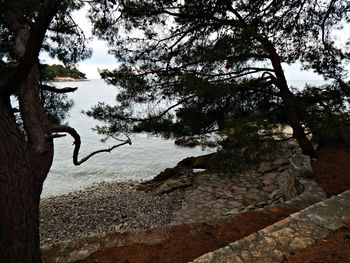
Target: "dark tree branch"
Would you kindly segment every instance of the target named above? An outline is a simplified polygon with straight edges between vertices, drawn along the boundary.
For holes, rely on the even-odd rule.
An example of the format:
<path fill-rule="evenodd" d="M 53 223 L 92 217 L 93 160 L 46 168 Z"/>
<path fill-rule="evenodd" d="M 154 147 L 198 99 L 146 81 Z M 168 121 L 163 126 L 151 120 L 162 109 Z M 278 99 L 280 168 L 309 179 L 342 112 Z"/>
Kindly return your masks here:
<path fill-rule="evenodd" d="M 42 90 L 48 91 L 56 93 L 65 93 L 74 92 L 79 88 L 75 87 L 67 87 L 59 89 L 55 87 L 47 85 L 41 85 L 38 87 Z"/>
<path fill-rule="evenodd" d="M 187 72 L 193 73 L 204 77 L 212 77 L 229 76 L 234 75 L 238 77 L 239 77 L 251 74 L 257 73 L 262 71 L 267 72 L 274 72 L 274 70 L 269 68 L 250 67 L 246 67 L 248 68 L 243 68 L 236 71 L 232 71 L 225 73 L 220 73 L 214 74 L 198 72 L 199 71 L 188 70 Z"/>
<path fill-rule="evenodd" d="M 53 134 L 50 136 L 48 136 L 52 139 L 64 137 L 66 136 L 66 134 L 62 134 L 56 133 L 57 134 Z"/>
<path fill-rule="evenodd" d="M 260 60 L 266 59 L 270 59 L 270 55 L 268 54 L 263 54 L 265 53 L 260 54 L 250 53 L 245 53 L 247 54 L 237 55 L 228 55 L 226 58 L 226 59 L 234 61 L 239 60 L 241 60 L 245 58 L 262 59 Z"/>
<path fill-rule="evenodd" d="M 56 125 L 51 128 L 51 132 L 58 133 L 67 133 L 73 137 L 74 138 L 74 142 L 73 161 L 74 165 L 80 165 L 85 162 L 93 156 L 100 153 L 107 152 L 109 153 L 114 149 L 123 145 L 127 144 L 131 145 L 131 141 L 130 138 L 129 138 L 121 143 L 113 146 L 109 148 L 96 151 L 93 152 L 88 155 L 80 160 L 78 160 L 79 156 L 79 152 L 81 145 L 81 141 L 80 136 L 75 129 L 69 126 L 65 125 Z"/>
<path fill-rule="evenodd" d="M 60 6 L 61 2 L 60 0 L 47 0 L 43 2 L 38 14 L 36 20 L 30 28 L 30 34 L 28 39 L 18 39 L 15 41 L 24 41 L 20 46 L 25 46 L 25 50 L 22 55 L 20 59 L 16 70 L 14 75 L 9 78 L 4 86 L 18 87 L 21 83 L 30 73 L 33 67 L 37 62 L 39 53 L 41 49 L 42 45 L 47 29 Z"/>
<path fill-rule="evenodd" d="M 262 77 L 263 79 L 265 75 L 268 75 L 273 82 L 276 83 L 276 76 L 274 75 L 270 72 L 266 72 L 268 71 L 264 72 L 262 75 Z"/>
<path fill-rule="evenodd" d="M 278 138 L 268 139 L 262 139 L 262 141 L 270 142 L 268 141 L 277 142 L 284 142 L 289 141 L 296 138 L 293 134 L 292 136 L 289 136 L 284 138 L 276 139 Z M 274 134 L 262 135 L 262 137 L 266 137 L 277 136 L 280 134 L 276 133 Z M 309 132 L 305 132 L 306 137 L 307 135 L 311 135 L 312 133 L 310 130 Z"/>
<path fill-rule="evenodd" d="M 339 84 L 341 90 L 346 96 L 350 96 L 350 86 L 342 80 L 340 78 L 338 79 L 337 80 L 337 81 Z"/>
<path fill-rule="evenodd" d="M 166 7 L 162 7 L 158 9 L 143 11 L 137 10 L 130 8 L 129 8 L 125 5 L 125 1 L 121 1 L 121 6 L 125 7 L 122 11 L 134 17 L 138 17 L 158 15 L 165 14 L 169 15 L 173 17 L 177 17 L 182 18 L 196 20 L 194 19 L 199 19 L 207 21 L 209 20 L 217 22 L 221 24 L 228 25 L 236 25 L 238 24 L 236 20 L 220 18 L 213 16 L 213 14 L 207 12 L 203 12 L 195 14 L 192 14 L 181 12 L 178 7 L 174 8 Z M 177 11 L 178 12 L 172 11 L 171 11 L 172 9 Z"/>
<path fill-rule="evenodd" d="M 159 114 L 155 116 L 147 117 L 149 118 L 139 118 L 127 117 L 120 115 L 113 115 L 113 117 L 120 120 L 131 121 L 140 122 L 145 121 L 149 121 L 161 118 L 162 117 L 171 110 L 179 106 L 187 101 L 192 98 L 196 97 L 198 95 L 192 95 L 181 100 L 175 104 L 169 107 L 165 110 Z"/>
<path fill-rule="evenodd" d="M 208 81 L 211 83 L 219 82 L 222 82 L 230 80 L 238 79 L 242 77 L 248 76 L 263 71 L 263 70 L 256 70 L 254 71 L 246 72 L 239 74 L 235 73 L 231 74 L 227 73 L 228 77 L 220 78 L 213 80 Z M 219 73 L 216 77 L 220 77 Z M 224 74 L 221 76 L 225 76 Z M 203 73 L 202 76 L 204 76 Z M 200 75 L 202 74 L 197 74 Z"/>
<path fill-rule="evenodd" d="M 330 15 L 334 4 L 335 4 L 336 1 L 334 0 L 332 0 L 330 3 L 326 13 L 323 19 L 321 24 L 322 38 L 322 42 L 324 46 L 328 51 L 330 46 L 326 39 L 326 22 Z"/>

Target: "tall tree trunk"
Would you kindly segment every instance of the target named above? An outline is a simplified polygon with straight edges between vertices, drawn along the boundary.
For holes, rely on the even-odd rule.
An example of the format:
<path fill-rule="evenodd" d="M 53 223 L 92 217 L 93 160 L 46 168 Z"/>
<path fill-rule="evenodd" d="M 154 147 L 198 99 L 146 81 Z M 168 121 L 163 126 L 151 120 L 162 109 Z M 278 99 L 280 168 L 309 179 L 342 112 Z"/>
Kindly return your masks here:
<path fill-rule="evenodd" d="M 304 127 L 301 124 L 300 118 L 298 115 L 298 110 L 295 97 L 294 94 L 291 93 L 289 89 L 280 89 L 280 93 L 284 103 L 284 109 L 287 121 L 288 121 L 293 130 L 293 135 L 296 139 L 299 145 L 302 150 L 303 154 L 308 155 L 313 158 L 316 158 L 317 156 L 316 152 L 313 146 L 306 136 Z"/>
<path fill-rule="evenodd" d="M 33 10 L 29 8 L 23 9 L 23 1 L 18 0 L 4 1 L 3 21 L 9 33 L 14 36 L 14 47 L 10 49 L 14 56 L 15 62 L 8 75 L 1 76 L 0 87 L 0 263 L 41 263 L 39 229 L 39 204 L 43 183 L 51 166 L 53 157 L 53 143 L 47 119 L 42 107 L 41 101 L 38 92 L 38 58 L 46 33 L 53 18 L 63 3 L 63 0 L 52 0 L 38 1 Z M 21 131 L 14 118 L 9 100 L 9 94 L 18 94 L 22 126 Z"/>
<path fill-rule="evenodd" d="M 284 72 L 282 67 L 280 58 L 276 50 L 271 42 L 267 39 L 259 36 L 258 39 L 262 44 L 270 55 L 270 59 L 272 63 L 276 76 L 277 87 L 279 88 L 281 97 L 283 101 L 283 105 L 286 119 L 293 130 L 293 135 L 296 139 L 299 145 L 302 150 L 303 154 L 308 155 L 313 158 L 317 157 L 316 151 L 311 143 L 308 139 L 305 134 L 305 130 L 301 123 L 301 120 L 296 99 L 294 95 L 290 90 L 287 83 Z"/>
<path fill-rule="evenodd" d="M 42 188 L 43 178 L 45 178 L 52 161 L 52 153 L 48 153 L 44 156 L 40 157 L 33 154 L 21 131 L 17 128 L 12 114 L 4 101 L 0 101 L 0 262 L 13 263 L 37 263 L 41 262 L 39 231 L 39 208 L 40 196 Z"/>

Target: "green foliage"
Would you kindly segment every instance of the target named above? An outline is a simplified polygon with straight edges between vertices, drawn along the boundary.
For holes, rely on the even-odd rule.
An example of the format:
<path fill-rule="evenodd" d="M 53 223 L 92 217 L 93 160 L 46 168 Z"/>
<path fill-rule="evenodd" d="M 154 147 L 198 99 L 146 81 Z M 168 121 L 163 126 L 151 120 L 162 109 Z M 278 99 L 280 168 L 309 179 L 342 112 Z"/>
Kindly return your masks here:
<path fill-rule="evenodd" d="M 277 156 L 281 156 L 285 151 L 283 141 L 277 143 L 273 137 L 273 136 L 264 135 L 264 139 L 262 139 L 257 126 L 247 126 L 243 127 L 239 127 L 231 133 L 225 135 L 225 139 L 219 142 L 220 146 L 221 146 L 214 159 L 208 168 L 213 170 L 234 171 L 240 171 L 250 169 L 253 167 L 257 167 L 263 161 L 268 161 L 275 160 Z"/>
<path fill-rule="evenodd" d="M 350 58 L 350 53 L 346 47 L 341 47 L 334 42 L 332 32 L 350 18 L 350 1 L 302 1 L 298 0 L 286 1 L 178 1 L 152 1 L 130 0 L 121 3 L 118 7 L 110 2 L 95 4 L 89 17 L 95 22 L 94 29 L 95 34 L 109 43 L 111 47 L 110 52 L 122 63 L 120 67 L 113 71 L 104 70 L 99 73 L 108 83 L 118 87 L 117 106 L 99 104 L 87 114 L 106 123 L 98 128 L 100 132 L 108 135 L 129 132 L 144 132 L 169 137 L 195 136 L 201 138 L 203 143 L 231 149 L 241 156 L 246 155 L 256 160 L 253 153 L 265 152 L 266 141 L 284 140 L 285 135 L 280 131 L 289 121 L 286 114 L 285 90 L 289 88 L 283 86 L 284 76 L 278 67 L 285 63 L 302 62 L 304 69 L 310 69 L 328 79 L 333 79 L 338 84 L 345 76 L 344 66 Z M 305 126 L 315 132 L 315 139 L 321 124 L 329 126 L 326 115 L 319 116 L 314 114 L 314 108 L 322 98 L 314 94 L 322 91 L 323 87 L 315 87 L 313 93 L 308 88 L 296 94 L 297 114 Z M 341 93 L 333 93 L 338 105 L 331 108 L 333 118 L 341 108 L 345 119 L 348 115 L 346 100 L 340 98 Z M 213 133 L 220 136 L 215 138 L 216 143 L 212 143 Z M 311 105 L 308 100 L 315 100 Z M 111 12 L 106 11 L 112 6 Z"/>
<path fill-rule="evenodd" d="M 308 129 L 312 131 L 313 139 L 318 143 L 322 145 L 338 145 L 344 143 L 344 138 L 342 134 L 344 127 L 350 124 L 349 108 L 350 104 L 350 84 L 339 80 L 326 85 L 316 86 L 307 85 L 303 91 L 298 92 L 298 96 L 306 117 L 306 124 Z"/>
<path fill-rule="evenodd" d="M 72 12 L 80 9 L 85 4 L 81 1 L 77 0 L 65 0 L 60 3 L 59 9 L 50 25 L 49 24 L 41 51 L 47 51 L 52 57 L 56 57 L 67 66 L 41 64 L 40 67 L 41 76 L 37 83 L 40 87 L 42 81 L 48 81 L 57 76 L 72 77 L 72 78 L 81 79 L 85 78 L 85 74 L 79 71 L 74 65 L 78 61 L 86 58 L 91 55 L 91 51 L 87 46 L 88 41 L 83 32 L 74 21 L 71 15 Z M 42 7 L 43 1 L 35 0 L 13 0 L 9 1 L 0 1 L 0 73 L 6 75 L 11 75 L 16 68 L 19 62 L 18 57 L 15 53 L 16 42 L 16 36 L 13 32 L 19 28 L 16 27 L 30 28 L 38 18 L 38 15 Z M 57 124 L 63 122 L 68 115 L 69 109 L 73 106 L 73 102 L 64 94 L 58 94 L 42 90 L 40 93 L 40 97 L 44 110 L 50 121 Z M 15 91 L 10 94 L 5 95 L 18 97 L 18 93 Z M 17 123 L 21 126 L 20 116 Z"/>
<path fill-rule="evenodd" d="M 73 100 L 69 99 L 67 95 L 65 94 L 58 94 L 46 91 L 42 91 L 42 95 L 41 93 L 43 104 L 43 108 L 50 122 L 54 124 L 61 124 L 68 116 L 69 118 L 69 111 L 73 106 L 74 105 Z"/>
<path fill-rule="evenodd" d="M 81 1 L 77 0 L 63 0 L 60 7 L 48 29 L 42 49 L 48 52 L 51 57 L 56 57 L 57 58 L 66 65 L 73 65 L 79 61 L 90 57 L 92 53 L 91 49 L 86 46 L 88 39 L 80 27 L 76 24 L 71 16 L 71 12 L 78 10 L 85 4 Z M 16 56 L 13 52 L 15 45 L 15 37 L 5 21 L 5 12 L 2 10 L 6 10 L 9 1 L 1 1 L 0 6 L 0 59 L 15 60 Z M 35 0 L 17 0 L 12 2 L 16 7 L 16 14 L 12 15 L 23 24 L 29 23 L 35 19 L 41 7 L 41 1 Z"/>
<path fill-rule="evenodd" d="M 40 67 L 42 80 L 47 81 L 52 80 L 56 77 L 70 77 L 76 79 L 86 79 L 86 75 L 85 74 L 81 72 L 75 67 L 64 66 L 56 64 L 52 65 L 45 64 L 41 64 Z"/>

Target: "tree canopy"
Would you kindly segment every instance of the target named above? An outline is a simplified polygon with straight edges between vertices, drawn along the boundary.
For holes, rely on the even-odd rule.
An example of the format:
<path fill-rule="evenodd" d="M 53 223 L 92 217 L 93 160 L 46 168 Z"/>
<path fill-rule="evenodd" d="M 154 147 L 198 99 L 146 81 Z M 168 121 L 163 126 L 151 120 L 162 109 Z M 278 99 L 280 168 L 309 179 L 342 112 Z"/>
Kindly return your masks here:
<path fill-rule="evenodd" d="M 253 145 L 255 141 L 284 140 L 283 125 L 290 125 L 294 136 L 305 153 L 315 157 L 315 151 L 306 134 L 310 131 L 318 139 L 325 137 L 319 131 L 321 126 L 334 127 L 332 132 L 348 121 L 349 84 L 345 81 L 346 74 L 344 67 L 350 56 L 348 45 L 339 46 L 332 33 L 350 20 L 350 2 L 345 0 L 290 0 L 286 1 L 246 0 L 233 1 L 217 0 L 151 0 L 147 1 L 135 0 L 93 0 L 88 2 L 90 6 L 89 16 L 94 26 L 94 34 L 108 41 L 111 51 L 122 64 L 116 71 L 100 71 L 104 79 L 120 88 L 117 107 L 101 104 L 88 113 L 107 124 L 97 130 L 113 137 L 117 133 L 139 132 L 144 131 L 172 137 L 185 136 L 198 136 L 207 141 L 213 133 L 220 136 L 220 144 L 224 147 L 247 146 L 246 141 Z M 45 51 L 69 67 L 91 55 L 91 51 L 86 45 L 87 38 L 72 18 L 71 13 L 85 5 L 83 0 L 1 0 L 0 5 L 0 224 L 0 262 L 40 262 L 39 217 L 39 204 L 42 187 L 52 163 L 54 151 L 54 139 L 70 134 L 74 140 L 73 163 L 78 166 L 99 152 L 108 152 L 131 141 L 127 138 L 111 148 L 94 152 L 79 160 L 80 137 L 74 128 L 60 123 L 63 105 L 57 108 L 53 107 L 52 93 L 62 94 L 76 90 L 69 87 L 62 89 L 41 82 L 40 75 L 39 52 Z M 330 85 L 317 87 L 309 86 L 300 91 L 293 90 L 288 84 L 283 71 L 283 63 L 292 63 L 299 60 L 305 69 L 310 69 L 332 81 Z M 11 99 L 14 95 L 18 100 L 18 108 Z"/>
<path fill-rule="evenodd" d="M 350 2 L 343 0 L 242 1 L 209 0 L 193 1 L 147 1 L 131 0 L 122 2 L 117 6 L 110 1 L 106 4 L 96 5 L 89 15 L 95 19 L 94 31 L 97 36 L 108 41 L 111 53 L 122 63 L 115 71 L 101 70 L 102 78 L 119 88 L 116 106 L 99 104 L 87 114 L 106 123 L 98 131 L 107 135 L 123 132 L 149 132 L 167 137 L 196 136 L 206 141 L 214 133 L 221 136 L 220 145 L 243 145 L 250 140 L 263 142 L 288 139 L 283 131 L 286 125 L 292 126 L 293 134 L 305 154 L 316 156 L 314 149 L 307 136 L 310 132 L 317 140 L 319 131 L 331 121 L 336 128 L 349 121 L 348 107 L 349 95 L 345 66 L 350 58 L 349 43 L 338 43 L 334 33 L 350 21 Z M 311 70 L 329 80 L 331 84 L 317 87 L 306 86 L 302 91 L 294 89 L 288 85 L 282 66 L 300 61 L 303 70 Z"/>

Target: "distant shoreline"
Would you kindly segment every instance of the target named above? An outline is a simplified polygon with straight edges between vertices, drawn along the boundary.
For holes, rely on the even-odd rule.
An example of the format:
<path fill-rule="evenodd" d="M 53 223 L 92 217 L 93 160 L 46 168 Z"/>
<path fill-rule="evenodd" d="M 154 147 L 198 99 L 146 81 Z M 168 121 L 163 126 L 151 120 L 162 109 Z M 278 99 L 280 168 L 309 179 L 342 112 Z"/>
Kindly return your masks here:
<path fill-rule="evenodd" d="M 49 81 L 54 82 L 76 82 L 85 81 L 89 81 L 89 79 L 77 79 L 69 77 L 56 77 L 52 79 Z"/>
<path fill-rule="evenodd" d="M 78 82 L 87 81 L 91 81 L 88 79 L 73 79 L 67 80 L 69 79 L 63 80 L 56 80 L 53 79 L 48 81 L 53 82 Z"/>

